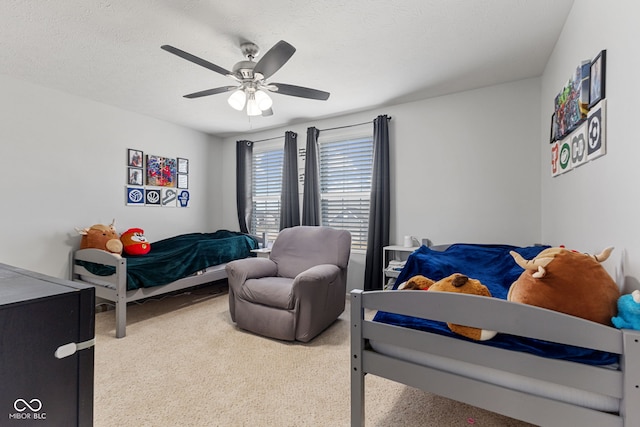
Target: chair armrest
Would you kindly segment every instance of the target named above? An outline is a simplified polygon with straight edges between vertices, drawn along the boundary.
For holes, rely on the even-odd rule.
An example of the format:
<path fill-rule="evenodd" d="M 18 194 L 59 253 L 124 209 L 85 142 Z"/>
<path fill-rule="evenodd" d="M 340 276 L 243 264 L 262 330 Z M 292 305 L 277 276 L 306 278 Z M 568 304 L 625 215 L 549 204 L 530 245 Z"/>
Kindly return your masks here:
<path fill-rule="evenodd" d="M 305 342 L 320 332 L 333 322 L 344 309 L 346 297 L 344 276 L 346 272 L 336 265 L 328 264 L 320 264 L 300 273 L 294 280 L 292 294 L 292 301 L 297 308 L 296 339 Z"/>
<path fill-rule="evenodd" d="M 320 264 L 312 267 L 302 272 L 294 279 L 293 288 L 295 294 L 298 287 L 305 287 L 308 285 L 313 285 L 315 286 L 320 285 L 325 286 L 335 281 L 338 277 L 340 273 L 340 269 L 338 266 L 330 264 Z"/>
<path fill-rule="evenodd" d="M 277 273 L 277 265 L 269 259 L 265 258 L 245 258 L 238 260 L 232 261 L 227 264 L 226 269 L 229 278 L 243 278 L 242 282 L 248 279 L 252 279 L 264 277 L 275 276 Z"/>

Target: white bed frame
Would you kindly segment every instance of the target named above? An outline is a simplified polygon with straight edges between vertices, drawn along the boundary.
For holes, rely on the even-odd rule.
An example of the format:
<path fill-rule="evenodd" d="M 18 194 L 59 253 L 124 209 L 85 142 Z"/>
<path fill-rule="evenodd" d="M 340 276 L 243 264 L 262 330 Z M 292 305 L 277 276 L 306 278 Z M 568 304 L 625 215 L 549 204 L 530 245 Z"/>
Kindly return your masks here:
<path fill-rule="evenodd" d="M 365 374 L 372 374 L 527 422 L 547 426 L 580 425 L 606 427 L 630 427 L 640 425 L 640 331 L 616 329 L 557 312 L 499 299 L 452 293 L 415 291 L 364 291 L 355 289 L 351 294 L 351 426 L 365 426 Z M 434 320 L 475 326 L 490 330 L 620 354 L 620 367 L 616 369 L 541 357 L 521 352 L 506 350 L 427 332 L 375 322 L 365 317 L 365 311 L 376 310 Z M 609 413 L 555 400 L 493 384 L 380 353 L 372 349 L 371 342 L 388 344 L 404 349 L 471 363 L 479 370 L 490 368 L 517 374 L 542 381 L 609 396 L 619 401 L 619 413 Z"/>
<path fill-rule="evenodd" d="M 113 302 L 115 306 L 116 324 L 116 338 L 126 337 L 126 315 L 127 303 L 176 291 L 228 278 L 225 269 L 226 263 L 210 267 L 201 272 L 164 285 L 142 288 L 127 291 L 127 258 L 98 249 L 80 249 L 70 253 L 70 280 L 93 286 L 96 290 L 96 297 Z M 91 262 L 115 267 L 115 274 L 108 276 L 102 276 L 94 275 L 81 265 L 76 265 L 75 260 Z M 265 236 L 263 236 L 257 240 L 264 243 Z"/>

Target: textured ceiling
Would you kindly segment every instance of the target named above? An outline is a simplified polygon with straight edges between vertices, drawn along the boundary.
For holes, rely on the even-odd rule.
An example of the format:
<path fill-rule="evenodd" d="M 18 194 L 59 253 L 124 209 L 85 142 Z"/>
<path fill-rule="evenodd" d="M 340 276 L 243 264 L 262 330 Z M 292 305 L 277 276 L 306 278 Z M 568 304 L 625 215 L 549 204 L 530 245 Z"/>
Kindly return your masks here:
<path fill-rule="evenodd" d="M 313 1 L 279 0 L 262 1 L 254 0 L 221 1 L 207 0 L 1 0 L 0 5 L 0 73 L 27 81 L 220 136 L 247 132 L 461 91 L 541 75 L 574 0 L 333 0 Z M 296 54 L 269 80 L 332 92 L 328 101 L 318 101 L 274 94 L 273 117 L 250 117 L 227 106 L 227 93 L 187 100 L 182 95 L 210 88 L 235 84 L 232 80 L 159 49 L 167 43 L 228 69 L 243 58 L 238 45 L 243 41 L 254 41 L 264 53 L 279 40 L 285 40 L 297 48 Z"/>

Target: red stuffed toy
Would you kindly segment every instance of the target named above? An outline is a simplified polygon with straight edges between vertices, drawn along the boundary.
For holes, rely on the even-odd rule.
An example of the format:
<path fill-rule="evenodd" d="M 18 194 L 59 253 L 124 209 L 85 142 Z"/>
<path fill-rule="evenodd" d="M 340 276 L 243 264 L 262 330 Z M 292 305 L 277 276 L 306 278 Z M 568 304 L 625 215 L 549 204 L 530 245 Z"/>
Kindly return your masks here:
<path fill-rule="evenodd" d="M 131 255 L 142 255 L 146 254 L 151 250 L 151 246 L 144 235 L 144 230 L 140 228 L 131 228 L 121 234 L 120 239 L 123 245 L 123 250 L 126 254 Z"/>

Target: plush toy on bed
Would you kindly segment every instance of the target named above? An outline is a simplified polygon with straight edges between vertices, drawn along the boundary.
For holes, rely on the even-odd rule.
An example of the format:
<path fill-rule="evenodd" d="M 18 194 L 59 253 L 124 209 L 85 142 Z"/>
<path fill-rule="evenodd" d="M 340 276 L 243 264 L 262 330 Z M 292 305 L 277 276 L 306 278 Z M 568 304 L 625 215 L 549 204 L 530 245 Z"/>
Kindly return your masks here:
<path fill-rule="evenodd" d="M 436 282 L 426 277 L 421 275 L 417 275 L 412 277 L 398 287 L 399 290 L 403 289 L 406 290 L 425 290 L 430 289 L 428 288 Z"/>
<path fill-rule="evenodd" d="M 103 250 L 120 255 L 122 253 L 123 247 L 122 243 L 119 238 L 115 228 L 115 221 L 114 219 L 110 225 L 95 224 L 90 227 L 82 229 L 76 228 L 81 237 L 80 249 L 94 248 Z"/>
<path fill-rule="evenodd" d="M 120 239 L 123 245 L 123 251 L 128 255 L 142 255 L 146 254 L 151 250 L 151 246 L 144 235 L 144 230 L 140 228 L 131 228 L 121 234 Z"/>
<path fill-rule="evenodd" d="M 434 281 L 425 277 L 420 275 L 414 276 L 398 287 L 399 290 L 421 290 L 462 293 L 467 294 L 491 297 L 489 289 L 478 280 L 470 278 L 460 273 L 456 273 L 439 281 Z M 484 341 L 493 338 L 497 332 L 457 324 L 447 323 L 450 330 L 455 333 L 474 340 Z"/>
<path fill-rule="evenodd" d="M 617 316 L 612 318 L 612 322 L 615 327 L 621 329 L 629 329 L 640 330 L 640 290 L 636 290 L 629 294 L 622 295 L 617 302 L 618 311 Z"/>
<path fill-rule="evenodd" d="M 533 260 L 526 260 L 516 252 L 510 251 L 517 264 L 525 270 L 509 289 L 507 300 L 542 307 L 607 325 L 611 325 L 611 320 L 617 311 L 617 303 L 620 293 L 616 284 L 601 264 L 609 257 L 613 248 L 608 248 L 598 255 L 590 255 L 566 249 L 562 247 L 554 247 L 543 250 Z"/>

